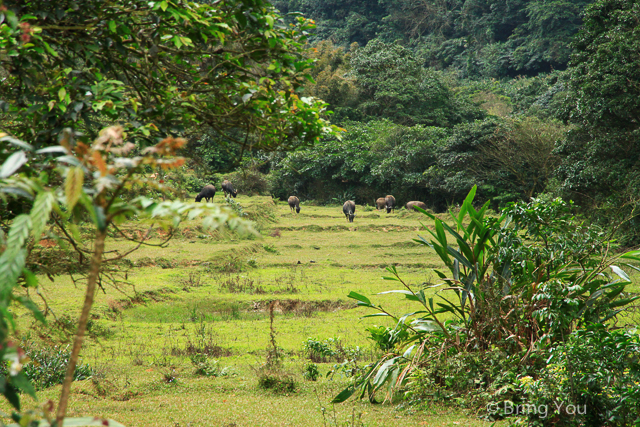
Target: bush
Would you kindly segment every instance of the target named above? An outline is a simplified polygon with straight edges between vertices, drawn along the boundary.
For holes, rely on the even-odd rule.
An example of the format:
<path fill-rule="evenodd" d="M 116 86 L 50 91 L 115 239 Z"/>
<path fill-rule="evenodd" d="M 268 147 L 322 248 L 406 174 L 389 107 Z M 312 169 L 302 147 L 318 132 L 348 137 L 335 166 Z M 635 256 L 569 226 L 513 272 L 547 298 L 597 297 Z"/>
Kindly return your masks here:
<path fill-rule="evenodd" d="M 239 193 L 250 195 L 256 194 L 261 195 L 267 194 L 269 188 L 267 176 L 253 167 L 251 167 L 229 174 L 229 179 L 233 184 L 236 189 L 238 189 Z"/>
<path fill-rule="evenodd" d="M 412 286 L 403 280 L 395 267 L 386 268 L 392 275 L 383 278 L 397 282 L 400 289 L 383 292 L 401 294 L 418 306 L 416 311 L 397 316 L 372 303 L 367 297 L 353 292 L 349 294 L 360 306 L 373 309 L 380 315 L 393 318 L 397 325 L 391 330 L 370 327 L 372 338 L 385 353 L 366 374 L 335 398 L 335 402 L 344 401 L 359 388 L 373 401 L 377 391 L 384 389 L 391 394 L 407 384 L 408 374 L 417 369 L 423 369 L 425 389 L 452 391 L 459 394 L 465 392 L 465 382 L 454 376 L 450 385 L 437 373 L 424 368 L 426 363 L 441 363 L 433 356 L 461 358 L 464 362 L 456 368 L 465 371 L 464 375 L 473 375 L 472 361 L 486 352 L 501 352 L 519 364 L 537 365 L 538 350 L 562 344 L 572 333 L 591 323 L 606 324 L 638 297 L 625 294 L 625 287 L 631 283 L 628 275 L 606 255 L 610 244 L 597 227 L 586 227 L 570 213 L 570 206 L 558 199 L 550 201 L 535 199 L 528 203 L 516 203 L 505 208 L 498 219 L 487 215 L 488 203 L 478 210 L 473 207 L 474 187 L 457 213 L 451 212 L 452 226 L 427 213 L 435 223 L 435 230 L 427 229 L 431 240 L 421 237 L 416 241 L 435 250 L 449 271 L 435 271 L 442 281 L 443 289 L 433 297 L 428 296 L 424 287 Z M 485 400 L 487 396 L 480 396 L 497 377 L 484 380 L 474 378 L 484 386 L 469 390 L 472 399 Z M 640 250 L 619 255 L 619 261 L 640 261 Z M 499 369 L 506 374 L 510 369 L 508 365 Z M 443 370 L 447 372 L 451 370 L 445 363 Z"/>
<path fill-rule="evenodd" d="M 518 376 L 524 376 L 536 370 L 536 365 L 523 365 L 519 364 L 522 354 L 508 356 L 504 351 L 496 350 L 476 353 L 464 352 L 444 357 L 441 351 L 441 347 L 432 342 L 425 352 L 419 367 L 412 372 L 407 383 L 407 391 L 404 396 L 413 404 L 435 402 L 447 404 L 456 404 L 463 407 L 480 408 L 492 403 L 498 408 L 502 407 L 502 402 L 519 402 L 519 388 L 515 383 Z"/>
<path fill-rule="evenodd" d="M 320 373 L 318 367 L 315 363 L 309 363 L 304 366 L 303 378 L 304 378 L 310 381 L 317 381 L 317 380 L 320 375 Z"/>
<path fill-rule="evenodd" d="M 559 344 L 548 351 L 548 365 L 538 373 L 530 376 L 521 376 L 517 382 L 523 393 L 525 402 L 538 408 L 546 408 L 546 411 L 528 411 L 525 418 L 529 425 L 548 426 L 628 426 L 640 424 L 640 340 L 638 335 L 620 331 L 607 331 L 602 325 L 594 324 L 584 329 L 576 331 L 569 336 L 567 342 Z"/>
<path fill-rule="evenodd" d="M 196 369 L 195 374 L 200 376 L 213 377 L 225 376 L 229 374 L 228 373 L 226 368 L 222 369 L 218 366 L 219 361 L 209 358 L 207 354 L 199 353 L 194 354 L 190 355 L 190 360 Z"/>
<path fill-rule="evenodd" d="M 259 374 L 258 383 L 259 387 L 267 390 L 271 390 L 276 393 L 283 394 L 292 393 L 296 391 L 298 386 L 296 382 L 292 376 L 288 374 L 275 370 L 264 370 Z"/>
<path fill-rule="evenodd" d="M 24 343 L 22 347 L 30 361 L 23 366 L 23 372 L 32 383 L 37 390 L 43 389 L 63 383 L 66 373 L 68 363 L 71 353 L 68 346 L 62 347 L 55 346 L 48 348 L 41 348 L 32 343 Z M 77 364 L 74 374 L 74 381 L 89 379 L 94 373 L 93 369 L 87 364 Z M 2 364 L 2 369 L 6 371 L 6 366 Z"/>

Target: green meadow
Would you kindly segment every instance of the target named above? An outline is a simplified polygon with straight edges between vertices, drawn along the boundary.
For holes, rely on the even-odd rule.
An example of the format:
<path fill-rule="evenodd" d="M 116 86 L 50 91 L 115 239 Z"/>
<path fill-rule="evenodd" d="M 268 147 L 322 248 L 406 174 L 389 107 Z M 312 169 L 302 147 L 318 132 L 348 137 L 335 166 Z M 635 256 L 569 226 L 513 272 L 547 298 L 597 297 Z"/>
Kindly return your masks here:
<path fill-rule="evenodd" d="M 346 296 L 351 290 L 367 296 L 393 314 L 402 314 L 417 308 L 399 295 L 375 295 L 400 285 L 383 279 L 386 267 L 395 265 L 404 280 L 414 286 L 428 286 L 437 283 L 432 269 L 440 267 L 439 259 L 431 249 L 412 241 L 432 224 L 425 215 L 400 209 L 390 214 L 358 204 L 355 221 L 348 224 L 339 206 L 313 206 L 302 204 L 300 214 L 291 213 L 286 202 L 275 203 L 268 197 L 239 196 L 236 200 L 255 222 L 260 235 L 240 236 L 230 232 L 203 232 L 197 222 L 186 222 L 166 246 L 143 246 L 119 263 L 119 282 L 104 281 L 93 308 L 89 334 L 82 353 L 82 363 L 89 364 L 95 372 L 91 379 L 74 382 L 69 416 L 92 415 L 112 418 L 129 426 L 293 426 L 360 425 L 373 426 L 444 425 L 490 425 L 471 413 L 450 408 L 409 406 L 401 400 L 376 405 L 355 399 L 336 405 L 329 403 L 349 382 L 342 372 L 326 377 L 337 361 L 318 363 L 320 376 L 316 382 L 303 379 L 303 368 L 309 362 L 302 345 L 309 338 L 319 341 L 335 338 L 346 348 L 360 348 L 359 366 L 365 365 L 377 355 L 365 328 L 377 325 L 391 325 L 380 318 L 360 318 L 368 313 Z M 47 313 L 48 326 L 34 323 L 28 312 L 18 312 L 19 338 L 42 346 L 67 345 L 68 335 L 80 310 L 84 293 L 81 279 L 76 285 L 69 275 L 61 273 L 51 277 L 40 275 L 41 297 L 31 295 Z M 266 361 L 272 325 L 284 370 L 295 380 L 298 390 L 284 394 L 258 388 L 258 372 Z M 188 355 L 197 350 L 216 360 L 223 374 L 216 377 L 197 376 Z M 39 249 L 42 259 L 48 259 L 52 268 L 73 270 L 74 265 L 65 265 L 55 246 Z M 115 255 L 129 250 L 136 245 L 120 235 L 112 235 L 106 248 Z M 127 236 L 142 236 L 151 224 L 133 219 L 120 227 Z M 60 385 L 39 391 L 39 403 L 24 398 L 27 407 L 58 398 Z M 150 243 L 160 244 L 167 233 L 155 225 Z M 273 303 L 273 326 L 268 306 Z M 220 195 L 214 202 L 225 203 Z"/>

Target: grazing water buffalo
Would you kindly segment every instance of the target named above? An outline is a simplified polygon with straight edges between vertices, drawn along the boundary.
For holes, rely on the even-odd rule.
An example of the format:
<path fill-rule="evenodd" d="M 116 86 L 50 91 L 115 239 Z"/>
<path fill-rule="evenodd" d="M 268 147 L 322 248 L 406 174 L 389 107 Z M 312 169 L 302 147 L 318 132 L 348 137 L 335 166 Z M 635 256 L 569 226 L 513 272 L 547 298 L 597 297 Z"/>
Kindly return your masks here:
<path fill-rule="evenodd" d="M 389 212 L 390 214 L 391 210 L 395 209 L 396 200 L 395 199 L 392 195 L 387 195 L 385 198 L 386 210 L 388 214 Z"/>
<path fill-rule="evenodd" d="M 216 189 L 214 185 L 206 185 L 206 186 L 202 188 L 201 192 L 196 196 L 195 201 L 200 203 L 203 198 L 208 202 L 212 199 L 213 199 L 216 191 Z"/>
<path fill-rule="evenodd" d="M 228 197 L 228 193 L 229 194 L 235 198 L 237 195 L 237 190 L 235 190 L 231 182 L 227 180 L 224 180 L 221 185 L 222 188 L 224 193 L 225 197 Z"/>
<path fill-rule="evenodd" d="M 386 199 L 382 197 L 376 200 L 376 205 L 378 210 L 380 210 L 385 209 L 386 205 Z"/>
<path fill-rule="evenodd" d="M 356 206 L 354 202 L 349 200 L 350 201 L 346 201 L 343 205 L 343 211 L 346 217 L 346 218 L 349 222 L 353 222 L 355 216 L 355 212 Z"/>
<path fill-rule="evenodd" d="M 292 196 L 288 198 L 288 203 L 291 209 L 291 211 L 292 213 L 295 208 L 296 213 L 299 213 L 300 212 L 300 208 L 299 203 L 300 203 L 299 198 L 295 196 Z"/>
<path fill-rule="evenodd" d="M 418 201 L 411 201 L 406 204 L 406 209 L 410 211 L 411 210 L 416 210 L 413 208 L 417 207 L 422 208 L 420 209 L 426 210 L 427 208 L 425 203 Z"/>

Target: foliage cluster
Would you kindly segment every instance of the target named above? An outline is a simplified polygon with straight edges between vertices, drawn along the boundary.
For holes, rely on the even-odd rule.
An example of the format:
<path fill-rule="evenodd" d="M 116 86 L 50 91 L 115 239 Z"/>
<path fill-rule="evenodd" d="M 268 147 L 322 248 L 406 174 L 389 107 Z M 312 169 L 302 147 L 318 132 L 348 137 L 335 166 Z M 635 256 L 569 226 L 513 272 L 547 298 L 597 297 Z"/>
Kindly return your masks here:
<path fill-rule="evenodd" d="M 401 294 L 418 306 L 417 310 L 401 315 L 394 315 L 362 295 L 350 293 L 360 306 L 377 310 L 372 316 L 390 317 L 397 325 L 393 328 L 371 328 L 371 338 L 386 352 L 381 359 L 365 368 L 366 373 L 336 397 L 335 401 L 343 401 L 358 389 L 373 402 L 378 391 L 386 390 L 386 399 L 409 385 L 408 397 L 427 399 L 455 398 L 467 404 L 512 401 L 528 403 L 546 398 L 548 403 L 564 401 L 569 390 L 573 397 L 582 392 L 582 388 L 550 389 L 557 381 L 543 381 L 556 360 L 568 360 L 567 366 L 576 382 L 593 383 L 590 393 L 609 384 L 598 376 L 607 371 L 613 387 L 624 386 L 626 379 L 616 379 L 615 370 L 636 369 L 637 360 L 626 356 L 610 361 L 613 366 L 594 366 L 591 349 L 600 339 L 603 349 L 620 344 L 621 351 L 628 345 L 629 354 L 636 348 L 629 336 L 622 340 L 605 326 L 638 297 L 626 295 L 625 288 L 630 282 L 628 275 L 608 255 L 609 237 L 596 227 L 586 227 L 573 216 L 570 206 L 560 200 L 522 202 L 509 205 L 499 218 L 486 216 L 488 202 L 478 211 L 473 206 L 475 186 L 457 213 L 451 212 L 452 226 L 422 210 L 435 221 L 435 230 L 427 229 L 433 239 L 420 238 L 415 241 L 434 249 L 448 269 L 448 273 L 436 271 L 443 283 L 430 287 L 444 287 L 433 297 L 426 297 L 425 288 L 417 288 L 404 282 L 395 267 L 387 268 L 392 275 L 385 278 L 403 284 L 403 289 L 391 290 L 380 294 Z M 634 398 L 624 399 L 617 393 L 610 393 L 607 410 L 620 412 L 622 418 L 635 413 Z M 524 377 L 540 381 L 540 394 L 526 393 L 518 385 Z M 618 256 L 621 265 L 638 270 L 631 262 L 640 261 L 640 254 L 636 251 Z M 572 363 L 571 351 L 589 354 Z M 588 335 L 595 325 L 601 325 L 601 335 Z"/>
<path fill-rule="evenodd" d="M 63 383 L 70 358 L 71 352 L 68 347 L 61 347 L 55 346 L 47 348 L 41 348 L 28 343 L 21 346 L 25 351 L 25 356 L 31 360 L 23 366 L 23 370 L 25 374 L 37 389 L 42 389 Z M 86 364 L 78 364 L 75 369 L 73 376 L 74 380 L 84 380 L 90 378 L 94 373 L 93 368 Z"/>
<path fill-rule="evenodd" d="M 614 425 L 618 426 L 637 425 L 640 421 L 640 362 L 638 356 L 640 348 L 640 340 L 637 334 L 623 331 L 609 331 L 602 325 L 593 324 L 586 328 L 576 331 L 570 335 L 566 341 L 548 350 L 546 365 L 542 370 L 531 376 L 520 376 L 515 382 L 523 395 L 523 400 L 538 407 L 542 405 L 550 409 L 548 414 L 544 417 L 532 412 L 527 414 L 527 420 L 530 425 L 550 426 L 554 425 L 581 426 Z M 570 403 L 581 410 L 579 412 L 567 407 Z"/>

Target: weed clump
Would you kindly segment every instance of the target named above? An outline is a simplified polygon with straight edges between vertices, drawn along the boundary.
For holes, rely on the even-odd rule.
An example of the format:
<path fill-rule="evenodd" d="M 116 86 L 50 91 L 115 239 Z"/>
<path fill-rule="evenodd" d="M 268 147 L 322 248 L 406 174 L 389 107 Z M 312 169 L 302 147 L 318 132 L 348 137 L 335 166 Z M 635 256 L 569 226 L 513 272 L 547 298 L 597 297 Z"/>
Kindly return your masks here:
<path fill-rule="evenodd" d="M 63 383 L 71 353 L 68 346 L 63 347 L 55 346 L 47 348 L 42 348 L 32 343 L 24 343 L 22 347 L 30 361 L 24 365 L 22 371 L 31 382 L 37 390 L 40 390 Z M 88 379 L 94 374 L 94 370 L 87 364 L 78 364 L 74 372 L 73 380 L 75 381 Z M 0 367 L 1 375 L 7 375 L 7 366 L 3 363 Z"/>
<path fill-rule="evenodd" d="M 296 392 L 297 388 L 297 384 L 295 380 L 291 375 L 278 371 L 271 371 L 267 372 L 263 372 L 259 377 L 259 387 L 266 390 L 271 390 L 276 393 L 284 394 Z"/>
<path fill-rule="evenodd" d="M 207 354 L 199 353 L 194 354 L 190 355 L 190 360 L 192 364 L 196 369 L 195 374 L 199 376 L 213 377 L 226 376 L 228 375 L 227 368 L 219 368 L 219 361 L 209 358 Z"/>
<path fill-rule="evenodd" d="M 320 375 L 320 373 L 318 367 L 315 363 L 307 363 L 304 367 L 303 378 L 310 381 L 317 381 L 317 380 Z"/>

